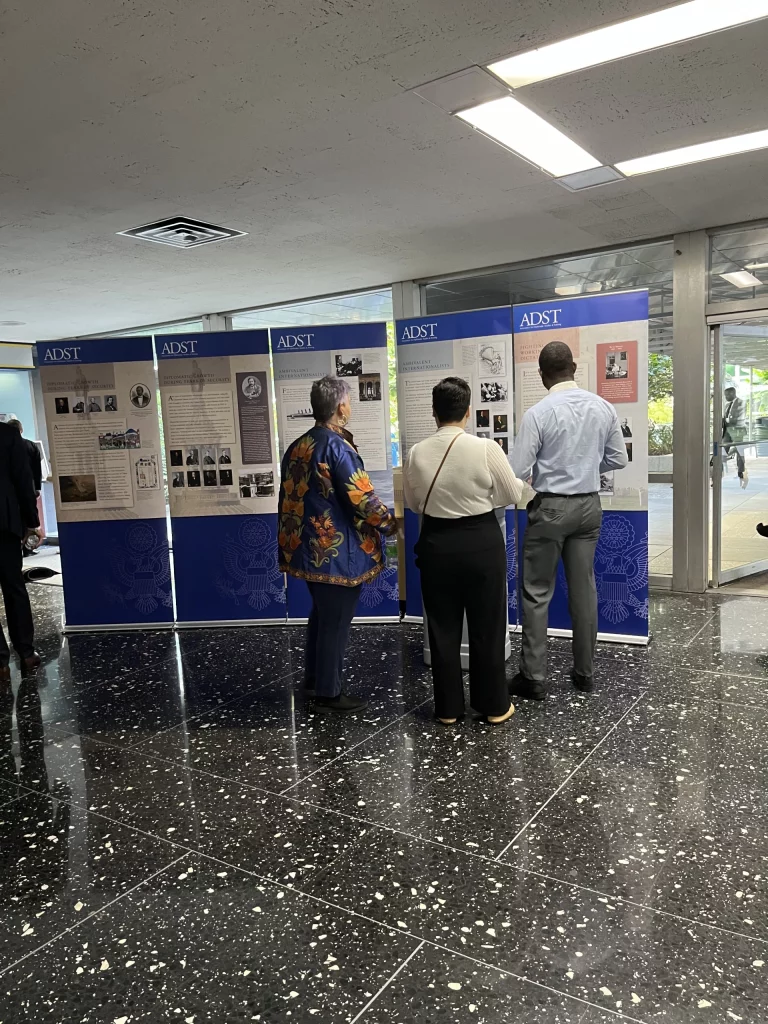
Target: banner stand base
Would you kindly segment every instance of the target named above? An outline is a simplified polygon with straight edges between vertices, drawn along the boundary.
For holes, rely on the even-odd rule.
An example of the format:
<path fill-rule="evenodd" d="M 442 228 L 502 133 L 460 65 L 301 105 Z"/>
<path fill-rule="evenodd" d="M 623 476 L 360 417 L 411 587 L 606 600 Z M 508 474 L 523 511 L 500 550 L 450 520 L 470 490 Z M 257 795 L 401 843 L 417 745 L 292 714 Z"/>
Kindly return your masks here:
<path fill-rule="evenodd" d="M 639 646 L 647 646 L 649 643 L 649 637 L 632 634 L 606 633 L 599 632 L 596 640 L 610 643 L 623 644 Z M 547 635 L 553 637 L 572 638 L 572 631 L 564 629 L 548 628 Z M 522 625 L 510 626 L 510 633 L 522 634 Z"/>
<path fill-rule="evenodd" d="M 218 620 L 184 621 L 175 623 L 175 629 L 179 631 L 187 629 L 212 628 L 221 627 L 226 628 L 244 626 L 252 627 L 257 626 L 284 626 L 289 623 L 285 618 L 273 619 L 252 619 Z"/>
<path fill-rule="evenodd" d="M 398 616 L 362 617 L 354 617 L 352 620 L 352 625 L 380 624 L 398 624 L 402 621 L 399 615 Z M 287 618 L 286 625 L 307 625 L 309 620 L 307 617 Z"/>
<path fill-rule="evenodd" d="M 61 621 L 62 634 L 87 633 L 122 632 L 130 631 L 134 632 L 145 631 L 172 631 L 175 627 L 173 622 L 163 623 L 127 623 L 84 625 L 68 625 L 63 615 Z"/>

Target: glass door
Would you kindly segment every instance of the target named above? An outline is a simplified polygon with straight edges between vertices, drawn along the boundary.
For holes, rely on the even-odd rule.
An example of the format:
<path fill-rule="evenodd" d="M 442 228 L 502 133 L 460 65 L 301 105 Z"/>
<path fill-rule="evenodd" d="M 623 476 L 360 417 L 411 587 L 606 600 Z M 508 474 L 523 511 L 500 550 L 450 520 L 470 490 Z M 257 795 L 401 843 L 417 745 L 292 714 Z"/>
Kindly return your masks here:
<path fill-rule="evenodd" d="M 712 445 L 711 449 L 712 543 L 712 585 L 717 586 L 742 578 L 768 572 L 768 537 L 759 532 L 763 524 L 768 535 L 768 316 L 767 312 L 758 317 L 719 324 L 712 330 Z"/>

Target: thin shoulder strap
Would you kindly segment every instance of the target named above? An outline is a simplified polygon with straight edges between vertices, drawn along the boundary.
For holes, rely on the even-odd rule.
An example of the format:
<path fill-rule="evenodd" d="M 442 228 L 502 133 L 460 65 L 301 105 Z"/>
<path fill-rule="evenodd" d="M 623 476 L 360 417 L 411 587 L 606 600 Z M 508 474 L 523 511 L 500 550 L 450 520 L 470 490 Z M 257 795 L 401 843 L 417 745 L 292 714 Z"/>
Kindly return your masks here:
<path fill-rule="evenodd" d="M 449 445 L 433 478 L 432 482 L 429 488 L 422 512 L 422 515 L 426 513 L 427 506 L 436 482 L 451 450 L 453 446 L 461 435 L 462 434 L 456 434 Z"/>

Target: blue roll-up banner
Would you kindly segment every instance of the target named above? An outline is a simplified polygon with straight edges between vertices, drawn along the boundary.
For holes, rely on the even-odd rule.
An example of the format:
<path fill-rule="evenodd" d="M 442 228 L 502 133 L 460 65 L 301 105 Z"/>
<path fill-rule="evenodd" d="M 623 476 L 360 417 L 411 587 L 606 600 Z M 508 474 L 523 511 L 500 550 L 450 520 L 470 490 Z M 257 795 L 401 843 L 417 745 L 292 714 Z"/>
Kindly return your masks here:
<path fill-rule="evenodd" d="M 513 306 L 516 424 L 525 412 L 546 394 L 538 373 L 538 354 L 549 341 L 563 341 L 571 347 L 577 367 L 576 383 L 602 396 L 616 407 L 630 460 L 627 468 L 601 477 L 603 525 L 595 560 L 599 615 L 599 639 L 646 644 L 648 639 L 648 298 L 646 289 L 627 292 L 555 300 Z M 549 617 L 550 633 L 569 636 L 571 630 L 566 580 L 561 562 Z M 526 514 L 518 513 L 518 531 L 521 565 Z"/>
<path fill-rule="evenodd" d="M 272 403 L 268 331 L 262 330 L 155 336 L 162 404 L 173 546 L 173 564 L 178 626 L 251 623 L 282 624 L 286 618 L 285 583 L 277 562 L 277 495 L 279 485 Z"/>
<path fill-rule="evenodd" d="M 457 376 L 467 380 L 472 390 L 472 413 L 467 430 L 476 436 L 494 440 L 508 455 L 513 434 L 513 389 L 512 312 L 509 306 L 407 319 L 396 322 L 398 381 L 398 405 L 403 459 L 415 444 L 431 435 L 436 429 L 432 413 L 432 389 L 437 382 L 447 376 Z M 405 511 L 406 617 L 411 620 L 423 617 L 419 577 L 413 550 L 419 531 L 419 518 L 413 512 Z M 510 624 L 517 624 L 517 559 L 513 525 L 515 515 L 509 511 L 506 516 Z"/>
<path fill-rule="evenodd" d="M 390 422 L 386 323 L 371 323 L 274 328 L 270 330 L 277 408 L 280 458 L 291 443 L 314 424 L 310 403 L 310 393 L 312 382 L 326 375 L 342 377 L 349 383 L 352 411 L 349 427 L 377 494 L 390 508 L 394 508 Z M 399 621 L 399 603 L 396 540 L 387 541 L 387 568 L 371 582 L 363 585 L 355 621 Z M 288 621 L 304 621 L 310 613 L 311 603 L 307 586 L 303 581 L 287 576 Z"/>
<path fill-rule="evenodd" d="M 160 433 L 151 337 L 125 338 L 37 343 L 37 350 L 49 436 L 61 555 L 66 631 L 164 627 L 174 623 Z"/>

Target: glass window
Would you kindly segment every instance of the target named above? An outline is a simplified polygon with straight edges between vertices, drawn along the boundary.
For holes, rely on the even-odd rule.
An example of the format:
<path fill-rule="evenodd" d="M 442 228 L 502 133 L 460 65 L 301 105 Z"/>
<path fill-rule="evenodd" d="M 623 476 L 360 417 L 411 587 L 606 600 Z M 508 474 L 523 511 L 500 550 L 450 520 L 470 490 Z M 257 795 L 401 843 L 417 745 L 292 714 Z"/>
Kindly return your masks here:
<path fill-rule="evenodd" d="M 649 550 L 651 574 L 672 574 L 672 482 L 673 351 L 672 293 L 673 285 L 673 245 L 672 240 L 633 246 L 606 252 L 538 262 L 534 265 L 513 267 L 498 271 L 428 283 L 423 287 L 427 314 L 431 314 L 550 299 L 557 296 L 568 297 L 648 287 L 650 306 L 649 333 Z"/>
<path fill-rule="evenodd" d="M 759 225 L 752 227 L 725 231 L 713 234 L 710 240 L 710 261 L 708 298 L 710 303 L 717 303 L 760 298 L 768 305 L 768 225 Z"/>

